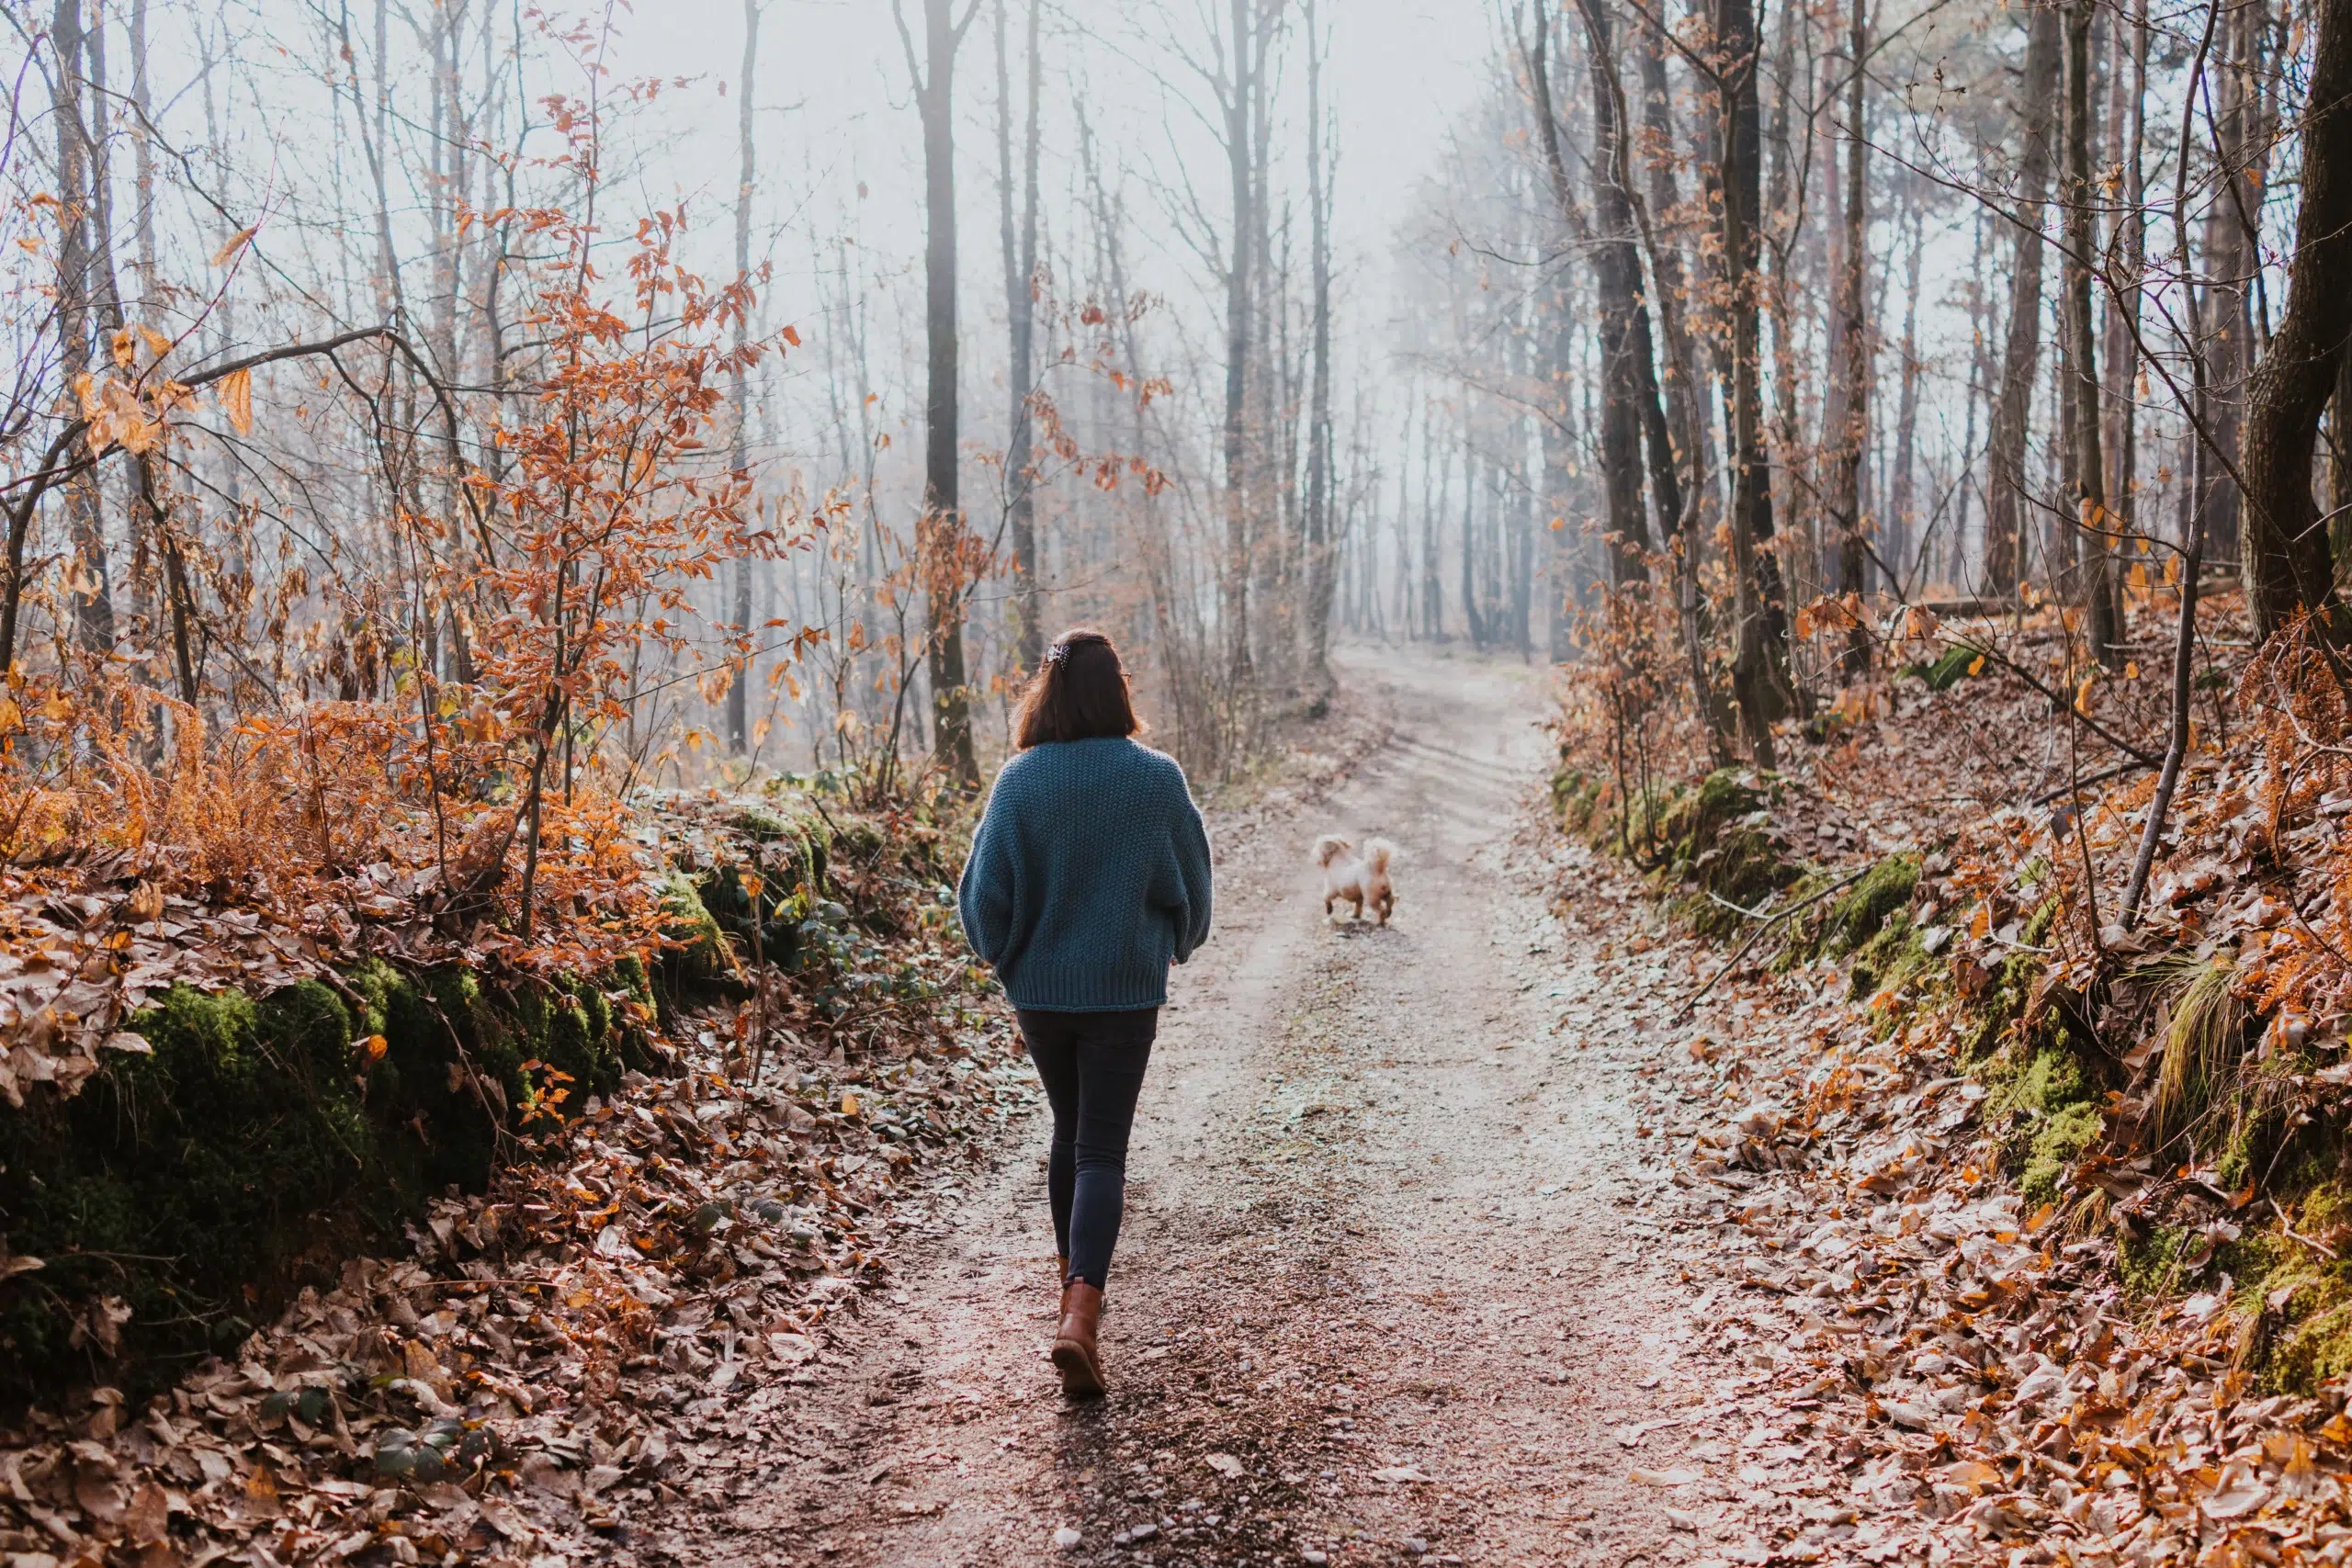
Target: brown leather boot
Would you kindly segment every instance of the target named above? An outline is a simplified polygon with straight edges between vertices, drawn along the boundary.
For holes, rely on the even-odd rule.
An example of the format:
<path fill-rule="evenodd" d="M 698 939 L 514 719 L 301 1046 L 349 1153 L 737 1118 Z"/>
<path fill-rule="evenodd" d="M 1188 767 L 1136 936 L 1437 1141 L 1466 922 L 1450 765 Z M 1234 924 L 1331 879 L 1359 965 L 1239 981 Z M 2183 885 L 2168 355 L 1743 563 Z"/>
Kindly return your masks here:
<path fill-rule="evenodd" d="M 1070 1280 L 1064 1288 L 1059 1322 L 1050 1358 L 1059 1372 L 1065 1395 L 1073 1398 L 1095 1398 L 1104 1393 L 1098 1342 L 1099 1324 L 1102 1303 L 1102 1292 L 1082 1280 Z"/>

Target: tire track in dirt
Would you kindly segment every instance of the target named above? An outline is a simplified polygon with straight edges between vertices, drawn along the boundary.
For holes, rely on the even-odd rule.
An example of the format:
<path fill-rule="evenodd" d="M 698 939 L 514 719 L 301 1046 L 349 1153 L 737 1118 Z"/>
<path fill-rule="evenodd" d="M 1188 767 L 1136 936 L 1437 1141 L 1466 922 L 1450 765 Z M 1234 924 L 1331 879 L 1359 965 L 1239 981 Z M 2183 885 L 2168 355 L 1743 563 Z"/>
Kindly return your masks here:
<path fill-rule="evenodd" d="M 1630 1106 L 1651 1054 L 1634 1015 L 1661 1012 L 1664 998 L 1627 993 L 1612 1025 L 1555 1037 L 1561 998 L 1592 993 L 1595 942 L 1563 932 L 1539 870 L 1514 851 L 1545 762 L 1544 673 L 1469 659 L 1357 655 L 1348 678 L 1383 689 L 1396 731 L 1319 806 L 1272 819 L 1219 863 L 1219 931 L 1173 986 L 1131 1154 L 1129 1214 L 1107 1294 L 1104 1334 L 1112 1398 L 1095 1406 L 1065 1406 L 1044 1359 L 1057 1294 L 1042 1190 L 1042 1123 L 1000 1171 L 946 1207 L 909 1255 L 889 1304 L 842 1328 L 813 1384 L 777 1394 L 732 1500 L 675 1510 L 644 1551 L 687 1562 L 933 1565 L 1448 1562 L 1530 1564 L 1685 1561 L 1700 1548 L 1628 1471 L 1689 1438 L 1703 1366 L 1679 1325 L 1690 1298 L 1635 1206 L 1657 1191 Z M 1398 918 L 1386 931 L 1325 924 L 1306 846 L 1325 829 L 1385 834 L 1400 844 Z M 1668 1423 L 1635 1453 L 1617 1433 Z"/>

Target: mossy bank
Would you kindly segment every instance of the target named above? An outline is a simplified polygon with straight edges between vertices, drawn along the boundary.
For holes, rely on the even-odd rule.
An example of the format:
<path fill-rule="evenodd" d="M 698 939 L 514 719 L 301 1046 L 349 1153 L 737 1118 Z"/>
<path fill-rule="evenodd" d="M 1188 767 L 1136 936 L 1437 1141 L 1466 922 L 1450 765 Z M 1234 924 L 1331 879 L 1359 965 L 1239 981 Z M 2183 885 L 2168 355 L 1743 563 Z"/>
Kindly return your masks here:
<path fill-rule="evenodd" d="M 372 962 L 325 980 L 306 980 L 258 998 L 176 987 L 131 1021 L 147 1050 L 115 1052 L 75 1098 L 37 1097 L 21 1109 L 0 1109 L 0 1229 L 12 1258 L 40 1260 L 0 1287 L 0 1392 L 11 1395 L 119 1364 L 159 1375 L 183 1359 L 232 1349 L 296 1289 L 332 1277 L 345 1257 L 395 1240 L 429 1198 L 449 1188 L 481 1189 L 498 1161 L 595 1095 L 611 1093 L 627 1070 L 660 1067 L 647 1031 L 655 1005 L 645 971 L 633 964 L 601 979 L 494 987 L 457 969 L 408 976 Z"/>
<path fill-rule="evenodd" d="M 817 1020 L 847 1020 L 877 1007 L 930 1010 L 950 1005 L 899 939 L 916 935 L 934 946 L 950 936 L 956 829 L 909 806 L 872 817 L 782 787 L 756 807 L 699 802 L 667 845 L 664 947 L 651 965 L 626 959 L 605 974 L 546 979 L 359 963 L 260 996 L 173 988 L 129 1023 L 146 1049 L 112 1052 L 76 1096 L 40 1095 L 0 1114 L 0 1399 L 99 1378 L 131 1391 L 161 1384 L 193 1359 L 229 1352 L 304 1286 L 334 1280 L 346 1258 L 404 1247 L 403 1229 L 449 1190 L 481 1190 L 504 1161 L 533 1157 L 562 1124 L 639 1073 L 667 1075 L 679 1066 L 662 1040 L 683 1012 L 733 1008 L 755 959 L 785 970 L 797 1001 Z"/>

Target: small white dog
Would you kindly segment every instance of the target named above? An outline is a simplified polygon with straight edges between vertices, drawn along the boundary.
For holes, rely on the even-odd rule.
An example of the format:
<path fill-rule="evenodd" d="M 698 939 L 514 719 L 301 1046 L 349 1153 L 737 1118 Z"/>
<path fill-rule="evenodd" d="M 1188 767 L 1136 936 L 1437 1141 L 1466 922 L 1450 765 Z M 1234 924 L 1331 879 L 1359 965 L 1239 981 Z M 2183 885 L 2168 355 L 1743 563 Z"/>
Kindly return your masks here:
<path fill-rule="evenodd" d="M 1317 840 L 1314 852 L 1317 863 L 1324 869 L 1326 886 L 1324 909 L 1328 919 L 1337 904 L 1344 901 L 1352 907 L 1351 919 L 1362 919 L 1368 905 L 1380 926 L 1386 926 L 1396 900 L 1389 869 L 1396 852 L 1394 845 L 1381 838 L 1367 839 L 1360 848 L 1337 834 L 1328 834 Z"/>

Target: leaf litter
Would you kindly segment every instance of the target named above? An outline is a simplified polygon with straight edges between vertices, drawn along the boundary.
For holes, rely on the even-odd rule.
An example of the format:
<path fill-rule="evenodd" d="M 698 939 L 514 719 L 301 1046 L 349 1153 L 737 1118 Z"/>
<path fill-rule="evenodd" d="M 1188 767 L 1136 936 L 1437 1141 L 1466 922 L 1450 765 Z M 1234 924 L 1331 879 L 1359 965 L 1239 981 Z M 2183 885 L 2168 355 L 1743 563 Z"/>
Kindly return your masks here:
<path fill-rule="evenodd" d="M 1694 1014 L 1632 1113 L 1670 1148 L 1664 1237 L 1690 1290 L 1692 1329 L 1736 1370 L 1704 1393 L 1694 1424 L 1740 1434 L 1710 1508 L 1669 1508 L 1674 1524 L 1719 1535 L 1706 1562 L 2263 1563 L 2341 1562 L 2352 1554 L 2352 1421 L 2343 1380 L 2320 1379 L 2304 1397 L 2264 1380 L 2258 1352 L 2290 1311 L 2292 1290 L 2240 1289 L 2226 1247 L 2275 1217 L 2274 1235 L 2334 1264 L 2342 1235 L 2297 1233 L 2287 1209 L 2211 1166 L 2154 1158 L 2166 1006 L 2132 965 L 2173 951 L 2217 964 L 2261 1033 L 2283 1125 L 2340 1124 L 2351 1074 L 2305 1048 L 2340 1049 L 2351 976 L 2336 953 L 2351 788 L 2336 776 L 2345 715 L 2279 677 L 2265 705 L 2281 717 L 2192 759 L 2144 927 L 2130 934 L 2110 922 L 2150 795 L 2146 778 L 2084 791 L 2098 897 L 2068 879 L 2077 818 L 2016 800 L 2018 778 L 1995 779 L 1985 710 L 2035 706 L 2016 682 L 1989 680 L 1893 710 L 1849 744 L 1807 754 L 1770 805 L 1767 832 L 1784 852 L 1914 852 L 1922 873 L 1904 911 L 1929 982 L 1885 987 L 1857 960 L 1744 967 Z M 2136 1030 L 2153 1044 L 2118 1052 L 2125 1088 L 2102 1103 L 2097 1133 L 2053 1174 L 2054 1200 L 2028 1201 L 2011 1180 L 2018 1122 L 1969 1062 L 1972 1006 L 2019 972 L 2030 975 L 2030 1020 L 2075 1005 L 2105 1040 Z M 1723 959 L 1683 936 L 1645 951 L 1649 981 L 1687 970 L 1692 987 Z M 2124 1240 L 2183 1235 L 2164 1288 L 2133 1283 Z M 1645 897 L 1657 891 L 1577 847 L 1566 861 Z"/>
<path fill-rule="evenodd" d="M 140 1404 L 104 1385 L 27 1412 L 0 1435 L 0 1556 L 13 1568 L 134 1562 L 145 1568 L 233 1562 L 257 1564 L 462 1560 L 520 1565 L 663 1547 L 633 1521 L 676 1500 L 717 1500 L 748 1486 L 746 1434 L 770 1424 L 826 1366 L 834 1328 L 891 1283 L 890 1235 L 936 1202 L 1035 1098 L 1027 1066 L 1002 1010 L 957 1000 L 964 961 L 941 922 L 914 919 L 884 956 L 923 982 L 853 987 L 846 1002 L 764 987 L 762 1001 L 682 1016 L 671 1032 L 675 1077 L 630 1072 L 608 1102 L 594 1100 L 478 1195 L 439 1199 L 409 1232 L 409 1257 L 346 1260 L 332 1288 L 305 1289 L 272 1325 Z M 693 855 L 713 809 L 673 812 L 668 850 Z M 762 1081 L 744 1082 L 746 1019 L 773 1037 Z"/>

